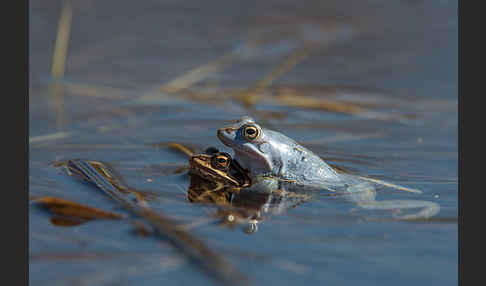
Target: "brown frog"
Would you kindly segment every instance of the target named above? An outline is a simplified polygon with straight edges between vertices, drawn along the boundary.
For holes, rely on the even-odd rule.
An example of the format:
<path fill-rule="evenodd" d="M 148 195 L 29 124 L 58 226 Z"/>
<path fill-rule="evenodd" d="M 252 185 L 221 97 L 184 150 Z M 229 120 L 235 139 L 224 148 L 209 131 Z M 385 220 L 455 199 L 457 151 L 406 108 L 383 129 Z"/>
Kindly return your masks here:
<path fill-rule="evenodd" d="M 229 154 L 223 152 L 219 152 L 216 148 L 207 148 L 206 153 L 194 154 L 189 159 L 190 168 L 189 173 L 191 177 L 191 184 L 188 191 L 188 199 L 192 202 L 206 202 L 222 204 L 228 204 L 232 193 L 238 193 L 240 188 L 246 187 L 250 185 L 250 180 L 246 172 L 237 162 L 233 160 Z"/>

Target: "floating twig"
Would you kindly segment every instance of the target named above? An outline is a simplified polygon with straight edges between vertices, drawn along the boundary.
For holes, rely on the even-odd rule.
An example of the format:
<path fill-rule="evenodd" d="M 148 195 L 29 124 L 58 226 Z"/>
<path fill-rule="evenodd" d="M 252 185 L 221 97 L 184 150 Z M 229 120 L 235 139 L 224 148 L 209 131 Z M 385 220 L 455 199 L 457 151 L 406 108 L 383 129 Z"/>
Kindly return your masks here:
<path fill-rule="evenodd" d="M 69 161 L 72 167 L 78 169 L 91 182 L 95 184 L 106 194 L 122 205 L 128 211 L 150 223 L 158 235 L 169 242 L 183 253 L 197 265 L 208 274 L 208 276 L 225 285 L 248 285 L 248 279 L 242 274 L 228 261 L 221 255 L 208 248 L 203 242 L 197 239 L 192 235 L 178 227 L 176 223 L 170 218 L 152 210 L 148 205 L 139 203 L 126 194 L 121 193 L 109 180 L 105 178 L 105 174 L 99 172 L 100 165 L 95 167 L 87 161 L 78 159 Z"/>

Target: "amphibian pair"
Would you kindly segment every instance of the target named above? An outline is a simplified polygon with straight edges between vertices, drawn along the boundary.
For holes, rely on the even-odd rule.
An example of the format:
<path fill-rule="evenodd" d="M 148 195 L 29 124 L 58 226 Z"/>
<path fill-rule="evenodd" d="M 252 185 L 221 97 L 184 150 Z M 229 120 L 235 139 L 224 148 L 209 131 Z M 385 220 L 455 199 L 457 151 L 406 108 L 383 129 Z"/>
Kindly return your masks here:
<path fill-rule="evenodd" d="M 243 188 L 248 191 L 257 193 L 270 193 L 274 191 L 284 191 L 290 187 L 294 190 L 300 187 L 304 189 L 325 190 L 335 193 L 343 194 L 345 198 L 361 208 L 371 210 L 399 210 L 421 208 L 420 212 L 412 214 L 400 215 L 393 214 L 396 218 L 403 219 L 425 218 L 435 215 L 440 209 L 439 205 L 433 202 L 417 200 L 392 200 L 376 201 L 376 191 L 370 181 L 379 184 L 384 184 L 398 188 L 405 188 L 380 181 L 339 172 L 334 169 L 322 159 L 311 151 L 281 133 L 261 127 L 251 118 L 246 116 L 233 123 L 218 129 L 217 135 L 221 142 L 234 150 L 234 159 L 229 155 L 210 148 L 210 153 L 194 155 L 190 160 L 191 172 L 212 180 L 221 186 L 231 187 L 237 190 Z"/>
<path fill-rule="evenodd" d="M 223 144 L 233 149 L 235 154 L 234 159 L 240 162 L 243 168 L 249 171 L 249 176 L 254 183 L 271 188 L 276 186 L 275 180 L 288 184 L 292 184 L 344 194 L 347 199 L 364 209 L 377 210 L 375 209 L 396 210 L 422 208 L 421 212 L 394 217 L 401 219 L 413 219 L 434 216 L 440 209 L 439 205 L 433 202 L 417 200 L 395 200 L 375 201 L 376 194 L 374 186 L 370 183 L 371 179 L 338 172 L 317 155 L 288 137 L 276 131 L 266 129 L 257 124 L 252 118 L 245 116 L 233 123 L 218 129 L 217 136 Z M 374 180 L 374 183 L 389 185 L 391 184 Z M 394 186 L 395 187 L 404 189 L 404 187 Z M 279 183 L 277 188 L 282 188 Z"/>
<path fill-rule="evenodd" d="M 188 191 L 188 198 L 190 202 L 209 203 L 224 207 L 218 211 L 217 216 L 223 218 L 222 223 L 230 227 L 243 224 L 244 233 L 253 233 L 257 231 L 257 224 L 268 216 L 281 213 L 285 209 L 291 208 L 311 198 L 309 194 L 299 194 L 278 189 L 277 181 L 266 178 L 262 180 L 258 179 L 250 187 L 250 180 L 247 170 L 242 168 L 240 164 L 227 153 L 219 152 L 216 148 L 210 147 L 204 153 L 193 154 L 189 160 L 190 168 L 190 185 Z"/>

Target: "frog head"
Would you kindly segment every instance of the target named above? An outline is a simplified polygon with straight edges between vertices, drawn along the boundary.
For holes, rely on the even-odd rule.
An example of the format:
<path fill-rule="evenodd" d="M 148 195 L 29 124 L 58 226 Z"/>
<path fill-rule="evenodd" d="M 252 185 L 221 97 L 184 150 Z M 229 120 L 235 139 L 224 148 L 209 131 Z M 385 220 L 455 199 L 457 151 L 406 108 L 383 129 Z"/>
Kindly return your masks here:
<path fill-rule="evenodd" d="M 204 178 L 224 183 L 235 186 L 239 186 L 238 181 L 229 174 L 229 170 L 231 158 L 228 154 L 222 153 L 218 153 L 213 155 L 205 154 L 194 154 L 189 160 L 190 168 L 190 172 L 198 175 Z"/>
<path fill-rule="evenodd" d="M 189 160 L 190 168 L 190 172 L 203 178 L 218 182 L 235 187 L 246 187 L 250 185 L 250 180 L 245 170 L 240 166 L 238 162 L 232 159 L 230 155 L 224 152 L 220 152 L 214 148 L 208 148 L 207 153 L 197 154 L 193 154 Z"/>
<path fill-rule="evenodd" d="M 280 160 L 280 152 L 276 148 L 281 140 L 275 140 L 272 137 L 273 133 L 269 130 L 263 128 L 259 125 L 250 117 L 245 116 L 234 122 L 217 130 L 217 136 L 223 144 L 233 149 L 235 153 L 235 159 L 241 162 L 243 166 L 250 170 L 254 174 L 260 174 L 271 173 L 278 169 Z"/>

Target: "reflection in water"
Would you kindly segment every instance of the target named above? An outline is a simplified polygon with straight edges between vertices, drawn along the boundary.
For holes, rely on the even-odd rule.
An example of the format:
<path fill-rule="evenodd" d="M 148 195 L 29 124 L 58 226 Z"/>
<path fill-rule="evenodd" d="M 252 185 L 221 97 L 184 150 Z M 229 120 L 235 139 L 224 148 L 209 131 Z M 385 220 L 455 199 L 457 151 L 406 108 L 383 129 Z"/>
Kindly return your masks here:
<path fill-rule="evenodd" d="M 217 188 L 215 182 L 192 173 L 190 177 L 191 182 L 187 192 L 189 201 L 193 203 L 203 203 L 215 205 L 219 208 L 215 215 L 219 219 L 219 224 L 230 228 L 239 227 L 244 232 L 248 234 L 254 233 L 258 231 L 258 224 L 262 222 L 270 216 L 280 214 L 286 210 L 293 208 L 306 201 L 310 200 L 312 196 L 308 194 L 300 194 L 266 186 L 249 187 L 240 189 L 236 187 L 225 186 L 224 188 Z"/>
<path fill-rule="evenodd" d="M 250 185 L 251 181 L 247 173 L 236 160 L 233 160 L 229 154 L 221 152 L 211 146 L 202 154 L 193 154 L 189 160 L 190 168 L 190 185 L 187 192 L 188 200 L 193 203 L 201 203 L 214 204 L 220 208 L 215 215 L 220 219 L 220 224 L 232 228 L 239 225 L 246 234 L 251 234 L 258 231 L 258 224 L 271 214 L 280 214 L 283 210 L 294 207 L 312 197 L 308 195 L 290 192 L 280 189 L 278 183 L 273 180 L 265 180 L 261 182 L 256 182 Z"/>
<path fill-rule="evenodd" d="M 63 76 L 57 80 L 65 92 L 56 98 L 49 91 L 53 53 L 60 56 L 56 36 L 65 5 L 60 1 L 34 1 L 29 2 L 29 108 L 29 194 L 37 197 L 69 195 L 70 199 L 83 203 L 100 202 L 96 206 L 106 210 L 112 206 L 109 201 L 94 199 L 84 186 L 46 167 L 46 162 L 82 157 L 110 163 L 123 174 L 129 187 L 153 190 L 156 199 L 146 201 L 154 208 L 177 218 L 177 227 L 208 209 L 232 215 L 221 223 L 241 220 L 249 233 L 263 226 L 259 223 L 250 224 L 250 218 L 258 211 L 235 207 L 238 201 L 245 201 L 259 209 L 270 199 L 268 194 L 244 196 L 242 192 L 221 198 L 228 206 L 205 207 L 184 202 L 189 178 L 172 173 L 185 160 L 164 148 L 172 140 L 193 142 L 205 146 L 217 144 L 212 131 L 226 119 L 245 114 L 264 120 L 267 126 L 309 143 L 312 150 L 351 171 L 424 189 L 423 195 L 406 197 L 440 202 L 441 212 L 424 223 L 361 223 L 356 214 L 340 213 L 356 206 L 339 196 L 325 198 L 322 191 L 313 192 L 313 201 L 299 206 L 283 224 L 267 226 L 255 236 L 242 239 L 242 232 L 212 227 L 195 229 L 195 237 L 228 255 L 239 270 L 260 282 L 282 285 L 305 284 L 374 285 L 383 279 L 400 285 L 419 284 L 442 285 L 457 280 L 457 1 L 307 1 L 303 4 L 293 1 L 241 1 L 237 6 L 227 1 L 206 2 L 194 1 L 72 1 L 72 26 Z M 176 284 L 209 284 L 176 254 L 177 262 L 171 262 L 172 252 L 152 239 L 131 236 L 123 222 L 107 221 L 87 223 L 79 227 L 55 228 L 31 205 L 29 251 L 32 258 L 44 253 L 78 253 L 77 243 L 57 243 L 63 240 L 88 242 L 88 248 L 111 254 L 117 247 L 124 255 L 109 262 L 97 256 L 86 263 L 53 261 L 36 260 L 29 266 L 32 283 L 93 285 L 128 284 L 158 285 L 170 279 Z M 280 68 L 310 42 L 319 42 L 319 47 L 282 76 L 272 80 L 273 71 L 288 71 Z M 271 262 L 286 261 L 305 266 L 308 272 L 292 271 Z M 360 213 L 372 214 L 379 219 L 391 217 L 391 210 L 366 210 L 356 207 Z M 180 183 L 185 178 L 182 198 L 178 189 L 164 186 L 165 182 Z M 377 200 L 394 198 L 388 187 L 385 194 L 377 190 Z M 252 87 L 260 93 L 238 98 L 241 91 Z M 66 124 L 63 129 L 56 128 L 58 116 L 63 116 Z M 333 31 L 344 34 L 350 37 L 333 37 Z M 165 146 L 150 146 L 154 142 L 164 142 Z M 255 103 L 250 110 L 243 103 Z"/>
<path fill-rule="evenodd" d="M 187 191 L 188 200 L 193 203 L 205 203 L 219 206 L 216 216 L 221 219 L 220 224 L 232 228 L 237 225 L 241 227 L 244 232 L 249 234 L 254 233 L 258 230 L 258 224 L 271 215 L 278 215 L 285 211 L 311 199 L 313 194 L 327 194 L 331 196 L 340 196 L 362 210 L 381 211 L 379 210 L 392 211 L 392 218 L 398 220 L 412 220 L 428 218 L 433 216 L 439 212 L 440 207 L 437 203 L 419 200 L 376 200 L 376 190 L 369 182 L 357 177 L 340 172 L 342 176 L 349 177 L 348 184 L 338 189 L 324 189 L 312 186 L 304 186 L 288 181 L 272 177 L 254 177 L 252 182 L 248 175 L 248 171 L 242 168 L 240 164 L 228 154 L 220 152 L 211 146 L 202 154 L 193 154 L 189 160 L 190 168 L 190 185 Z M 385 182 L 379 181 L 375 183 L 391 187 L 396 187 Z M 421 209 L 415 213 L 406 213 L 411 209 Z M 376 219 L 367 215 L 366 219 Z"/>

